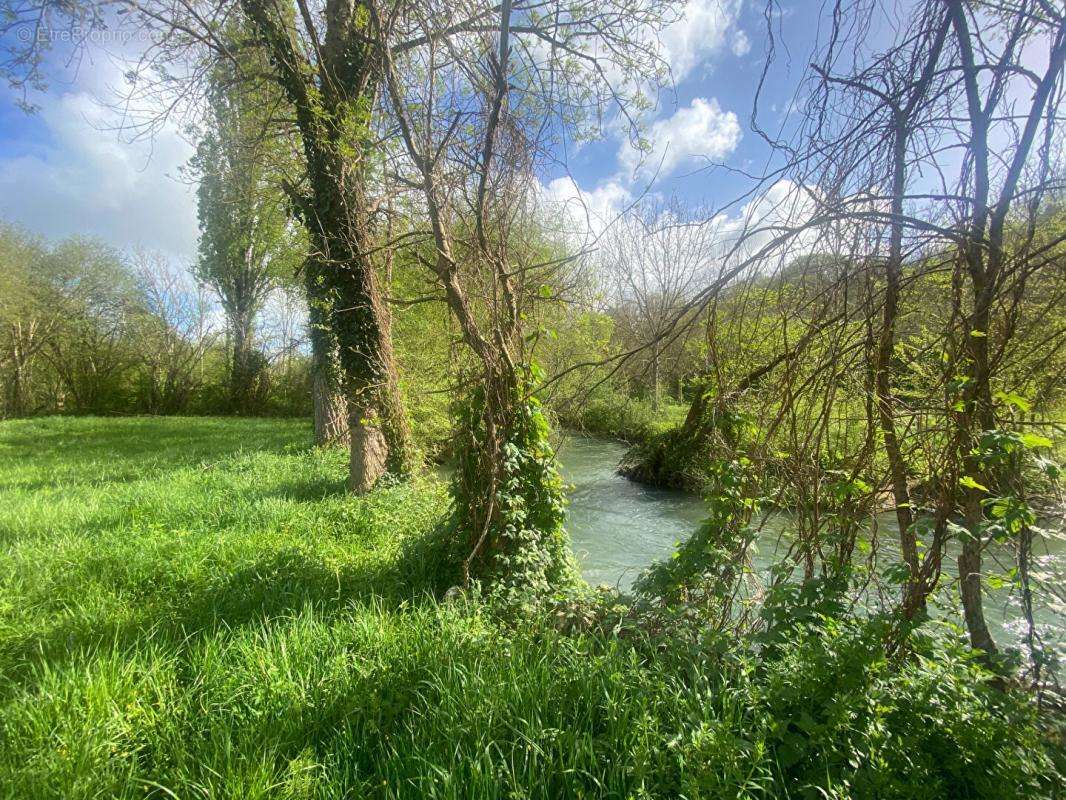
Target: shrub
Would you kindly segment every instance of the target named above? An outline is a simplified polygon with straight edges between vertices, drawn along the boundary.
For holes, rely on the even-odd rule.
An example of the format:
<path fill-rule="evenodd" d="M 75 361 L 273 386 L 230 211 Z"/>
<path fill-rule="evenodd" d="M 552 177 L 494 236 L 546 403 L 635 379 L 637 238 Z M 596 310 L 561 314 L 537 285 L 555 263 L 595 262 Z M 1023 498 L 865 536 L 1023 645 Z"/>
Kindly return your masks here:
<path fill-rule="evenodd" d="M 563 406 L 557 409 L 558 420 L 564 426 L 586 434 L 615 438 L 630 442 L 642 442 L 683 422 L 687 407 L 679 403 L 664 402 L 656 412 L 649 401 L 610 392 L 604 392 L 588 398 L 586 402 L 572 406 Z"/>

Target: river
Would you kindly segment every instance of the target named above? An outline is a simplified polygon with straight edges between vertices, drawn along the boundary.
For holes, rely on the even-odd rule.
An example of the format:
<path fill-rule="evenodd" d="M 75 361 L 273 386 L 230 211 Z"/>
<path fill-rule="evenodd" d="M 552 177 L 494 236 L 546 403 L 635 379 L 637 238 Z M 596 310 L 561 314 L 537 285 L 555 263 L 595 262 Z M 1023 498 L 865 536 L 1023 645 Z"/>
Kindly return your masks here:
<path fill-rule="evenodd" d="M 614 440 L 567 435 L 558 450 L 564 478 L 570 486 L 567 531 L 586 580 L 594 585 L 605 584 L 627 590 L 642 570 L 654 561 L 669 557 L 679 541 L 689 535 L 706 515 L 703 501 L 696 495 L 644 487 L 619 476 L 615 470 L 627 446 Z M 988 593 L 985 612 L 998 642 L 1019 645 L 1025 630 L 1017 592 L 1008 586 Z M 1051 649 L 1061 655 L 1066 644 L 1066 607 L 1060 599 L 1043 590 L 1035 597 L 1037 629 Z M 1033 570 L 1061 594 L 1066 582 L 1066 547 L 1060 535 L 1034 542 Z M 788 515 L 777 514 L 764 521 L 755 551 L 754 566 L 763 571 L 770 565 L 782 534 L 787 535 Z M 888 543 L 894 540 L 898 531 L 892 514 L 878 516 L 879 536 Z M 1012 554 L 1006 549 L 989 551 L 987 561 L 1009 568 Z M 948 618 L 958 618 L 950 602 L 941 613 Z M 954 550 L 946 561 L 945 569 L 954 568 Z"/>

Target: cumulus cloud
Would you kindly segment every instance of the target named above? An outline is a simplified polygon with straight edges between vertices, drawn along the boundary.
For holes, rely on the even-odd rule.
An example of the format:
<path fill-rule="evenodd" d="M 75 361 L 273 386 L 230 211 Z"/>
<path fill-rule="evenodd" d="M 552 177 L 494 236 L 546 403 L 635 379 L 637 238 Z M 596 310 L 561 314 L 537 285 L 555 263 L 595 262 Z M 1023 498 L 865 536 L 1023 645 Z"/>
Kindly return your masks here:
<path fill-rule="evenodd" d="M 583 190 L 572 177 L 566 176 L 554 179 L 540 188 L 540 202 L 547 223 L 557 226 L 557 231 L 572 240 L 582 241 L 596 236 L 612 223 L 633 198 L 629 190 L 618 181 L 610 180 L 601 183 L 591 190 Z"/>
<path fill-rule="evenodd" d="M 750 40 L 744 31 L 738 29 L 735 33 L 732 40 L 731 49 L 735 56 L 741 57 L 747 54 L 751 48 Z"/>
<path fill-rule="evenodd" d="M 664 56 L 670 65 L 675 81 L 680 82 L 686 77 L 710 55 L 722 49 L 728 41 L 728 35 L 736 20 L 740 5 L 739 0 L 690 0 L 680 18 L 663 30 L 661 38 Z"/>
<path fill-rule="evenodd" d="M 668 176 L 685 163 L 697 159 L 720 159 L 733 152 L 741 138 L 741 129 L 736 113 L 722 109 L 716 99 L 697 97 L 688 105 L 677 110 L 672 116 L 656 121 L 649 129 L 647 139 L 649 147 L 645 150 L 638 149 L 628 142 L 623 143 L 618 152 L 619 164 L 629 176 L 648 177 L 657 173 L 661 177 Z"/>
<path fill-rule="evenodd" d="M 40 118 L 50 135 L 46 144 L 34 143 L 27 153 L 0 159 L 0 218 L 18 223 L 30 230 L 54 238 L 78 234 L 95 236 L 122 250 L 144 245 L 185 263 L 194 258 L 198 231 L 194 189 L 176 179 L 177 172 L 194 150 L 173 128 L 163 128 L 151 142 L 124 143 L 113 130 L 105 130 L 111 118 L 89 92 L 79 90 L 48 99 L 41 104 Z"/>

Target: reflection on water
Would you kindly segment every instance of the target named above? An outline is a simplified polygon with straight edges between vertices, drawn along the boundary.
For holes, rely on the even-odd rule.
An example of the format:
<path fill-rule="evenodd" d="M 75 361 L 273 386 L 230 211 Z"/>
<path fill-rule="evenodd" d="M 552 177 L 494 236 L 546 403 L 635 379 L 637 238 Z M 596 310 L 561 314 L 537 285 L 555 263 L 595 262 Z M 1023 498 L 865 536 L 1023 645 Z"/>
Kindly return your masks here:
<path fill-rule="evenodd" d="M 703 500 L 688 493 L 651 489 L 622 478 L 615 471 L 627 445 L 615 441 L 569 435 L 564 439 L 559 454 L 564 478 L 571 486 L 567 529 L 586 580 L 595 585 L 603 583 L 627 590 L 641 571 L 654 561 L 669 557 L 680 539 L 687 537 L 706 515 Z M 1002 643 L 1020 642 L 1025 629 L 1016 592 L 1007 588 L 989 593 L 986 602 L 986 615 Z M 1066 571 L 1066 549 L 1061 538 L 1034 543 L 1033 573 L 1061 592 Z M 1066 639 L 1066 610 L 1061 601 L 1041 590 L 1035 615 L 1041 635 L 1060 652 Z M 765 569 L 773 559 L 780 538 L 789 525 L 787 515 L 777 514 L 764 521 L 755 556 L 756 569 Z M 878 535 L 884 552 L 890 552 L 898 532 L 892 513 L 877 518 Z M 996 572 L 1003 573 L 1011 567 L 1012 553 L 1006 548 L 989 551 L 987 559 Z M 949 552 L 944 572 L 954 568 L 955 551 Z"/>

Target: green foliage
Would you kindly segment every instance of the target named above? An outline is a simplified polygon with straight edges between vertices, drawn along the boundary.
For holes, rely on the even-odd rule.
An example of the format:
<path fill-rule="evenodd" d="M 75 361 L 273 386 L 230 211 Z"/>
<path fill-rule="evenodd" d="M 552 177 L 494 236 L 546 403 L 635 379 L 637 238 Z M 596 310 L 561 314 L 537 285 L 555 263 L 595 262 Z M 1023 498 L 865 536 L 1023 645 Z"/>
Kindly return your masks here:
<path fill-rule="evenodd" d="M 46 413 L 199 413 L 231 410 L 229 391 L 231 355 L 223 351 L 223 341 L 210 330 L 208 297 L 180 270 L 170 267 L 163 259 L 142 253 L 127 258 L 98 241 L 74 236 L 50 246 L 17 229 L 0 225 L 0 415 L 15 417 Z M 310 413 L 309 361 L 297 352 L 257 372 L 262 397 L 257 412 L 269 415 Z M 251 358 L 266 361 L 261 352 L 251 352 Z"/>
<path fill-rule="evenodd" d="M 726 601 L 732 597 L 734 587 L 746 572 L 746 553 L 755 536 L 748 523 L 759 507 L 753 493 L 757 487 L 753 484 L 746 461 L 720 461 L 709 463 L 704 474 L 708 517 L 695 532 L 682 543 L 671 559 L 652 565 L 638 580 L 636 588 L 639 593 L 662 599 L 669 603 L 683 603 L 709 613 L 720 619 L 729 613 Z"/>
<path fill-rule="evenodd" d="M 1039 797 L 1055 791 L 1056 769 L 1048 751 L 1041 747 L 1033 708 L 988 686 L 990 676 L 959 646 L 946 646 L 936 637 L 921 637 L 912 656 L 901 663 L 886 656 L 887 627 L 877 619 L 867 622 L 824 616 L 811 621 L 793 621 L 787 643 L 753 670 L 754 715 L 747 736 L 763 745 L 765 772 L 799 797 L 858 797 L 907 798 L 986 797 L 1002 791 L 1006 797 Z M 1029 751 L 1018 736 L 1031 737 Z"/>
<path fill-rule="evenodd" d="M 426 591 L 439 587 L 439 543 L 449 511 L 442 485 L 417 481 L 354 498 L 344 492 L 344 454 L 311 449 L 309 424 L 276 420 L 54 418 L 0 423 L 0 796 L 15 798 L 169 797 L 268 798 L 505 798 L 1054 797 L 1062 777 L 1051 758 L 1057 745 L 1036 725 L 1035 710 L 1020 697 L 991 688 L 981 665 L 931 636 L 915 640 L 913 658 L 898 662 L 886 657 L 880 623 L 809 618 L 794 626 L 771 659 L 674 615 L 665 624 L 612 596 L 574 600 L 566 631 L 557 615 L 528 616 L 513 626 L 471 598 L 438 603 Z"/>
<path fill-rule="evenodd" d="M 400 383 L 411 426 L 412 437 L 417 445 L 430 459 L 443 460 L 453 451 L 451 437 L 453 425 L 449 387 L 456 366 L 454 362 L 456 350 L 453 333 L 449 326 L 449 312 L 445 302 L 417 302 L 396 306 L 392 312 L 392 331 L 397 360 L 400 367 Z M 426 296 L 432 289 L 427 283 L 425 266 L 404 252 L 398 253 L 391 273 L 392 285 L 386 288 L 389 296 L 403 298 Z"/>
<path fill-rule="evenodd" d="M 524 397 L 517 387 L 508 405 L 511 415 L 504 439 L 500 443 L 501 461 L 494 466 L 489 453 L 484 389 L 479 386 L 456 408 L 458 439 L 452 491 L 456 527 L 467 550 L 459 557 L 471 559 L 473 576 L 492 584 L 497 593 L 542 597 L 573 581 L 576 571 L 563 525 L 565 514 L 565 497 L 554 451 L 549 440 L 549 428 L 536 397 Z M 492 498 L 487 497 L 485 489 L 493 466 L 498 470 Z"/>
<path fill-rule="evenodd" d="M 605 390 L 594 394 L 577 403 L 567 403 L 557 410 L 559 421 L 564 426 L 584 433 L 619 439 L 635 443 L 645 441 L 681 423 L 685 417 L 686 406 L 672 402 L 664 402 L 656 412 L 649 400 L 628 397 L 620 392 Z"/>
<path fill-rule="evenodd" d="M 720 480 L 729 478 L 722 475 L 722 464 L 743 452 L 746 441 L 750 436 L 752 423 L 742 411 L 714 405 L 713 399 L 709 399 L 695 419 L 691 415 L 681 424 L 639 441 L 625 454 L 619 469 L 620 473 L 643 483 L 663 488 L 682 489 L 712 496 L 718 492 Z"/>
<path fill-rule="evenodd" d="M 113 411 L 129 404 L 132 393 L 131 380 L 138 353 L 134 345 L 135 323 L 144 305 L 131 266 L 113 249 L 96 240 L 74 236 L 47 248 L 16 229 L 0 230 L 0 271 L 10 292 L 0 308 L 0 367 L 3 371 L 6 413 L 13 415 L 31 413 L 46 404 L 77 413 Z"/>

